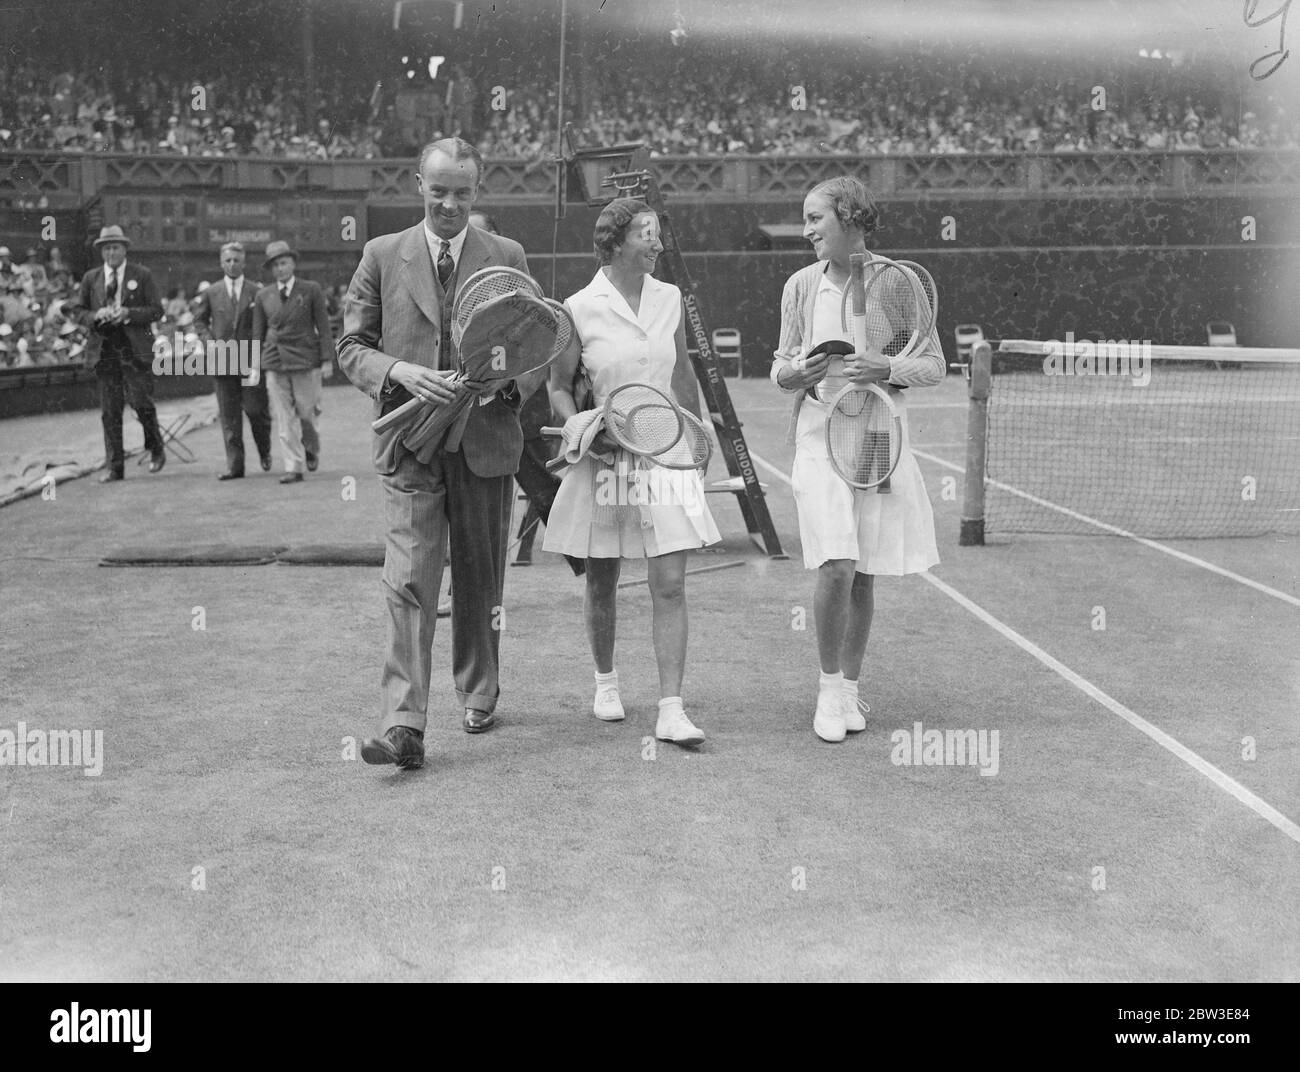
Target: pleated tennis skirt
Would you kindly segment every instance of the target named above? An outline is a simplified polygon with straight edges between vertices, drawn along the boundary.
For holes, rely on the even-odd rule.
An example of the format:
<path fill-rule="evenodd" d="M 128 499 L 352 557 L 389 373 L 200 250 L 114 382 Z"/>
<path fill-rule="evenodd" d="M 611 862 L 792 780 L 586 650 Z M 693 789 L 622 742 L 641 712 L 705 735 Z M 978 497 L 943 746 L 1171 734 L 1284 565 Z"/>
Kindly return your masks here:
<path fill-rule="evenodd" d="M 832 469 L 825 443 L 825 419 L 828 407 L 812 398 L 806 398 L 800 410 L 792 478 L 805 566 L 813 570 L 828 560 L 855 560 L 858 573 L 893 576 L 924 572 L 939 563 L 932 508 L 920 469 L 911 451 L 906 408 L 903 396 L 896 392 L 892 396 L 901 413 L 902 447 L 899 462 L 891 478 L 890 494 L 852 488 Z"/>
<path fill-rule="evenodd" d="M 631 456 L 619 451 L 614 469 L 588 455 L 567 470 L 552 506 L 543 541 L 543 549 L 580 558 L 649 558 L 681 550 L 693 549 L 719 542 L 721 538 L 705 500 L 703 482 L 697 470 L 670 470 L 654 466 L 634 476 Z"/>

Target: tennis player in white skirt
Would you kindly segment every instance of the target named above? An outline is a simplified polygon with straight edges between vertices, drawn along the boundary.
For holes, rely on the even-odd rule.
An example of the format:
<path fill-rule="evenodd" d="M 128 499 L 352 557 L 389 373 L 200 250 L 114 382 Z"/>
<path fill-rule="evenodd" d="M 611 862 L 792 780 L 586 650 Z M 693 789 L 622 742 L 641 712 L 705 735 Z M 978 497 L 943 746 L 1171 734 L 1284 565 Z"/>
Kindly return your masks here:
<path fill-rule="evenodd" d="M 585 625 L 595 664 L 594 715 L 604 722 L 625 718 L 614 660 L 617 585 L 623 558 L 647 558 L 653 618 L 653 638 L 661 691 L 655 737 L 684 745 L 698 745 L 705 737 L 686 715 L 681 696 L 688 632 L 685 580 L 687 551 L 721 540 L 706 503 L 699 472 L 636 467 L 633 458 L 601 433 L 590 442 L 589 451 L 567 470 L 552 506 L 543 544 L 546 550 L 586 559 Z M 556 420 L 565 424 L 565 448 L 584 440 L 581 431 L 615 388 L 631 382 L 648 383 L 672 395 L 683 408 L 699 416 L 697 383 L 687 357 L 680 290 L 651 276 L 662 247 L 657 216 L 642 200 L 621 198 L 602 210 L 594 231 L 594 244 L 601 266 L 590 284 L 565 302 L 578 332 L 568 350 L 553 363 L 549 395 Z M 580 365 L 591 382 L 591 409 L 579 413 L 573 386 Z"/>
<path fill-rule="evenodd" d="M 827 356 L 807 357 L 818 344 L 830 340 L 852 341 L 852 332 L 844 329 L 841 311 L 851 254 L 868 252 L 865 238 L 880 225 L 878 211 L 865 184 L 853 177 L 841 177 L 814 185 L 804 201 L 804 235 L 812 244 L 818 260 L 790 276 L 782 295 L 780 340 L 770 375 L 780 390 L 798 395 L 792 479 L 805 566 L 818 571 L 814 607 L 821 672 L 813 729 L 824 741 L 837 742 L 865 727 L 869 706 L 860 698 L 859 679 L 874 612 L 874 577 L 921 573 L 939 563 L 932 509 L 920 469 L 910 449 L 905 392 L 886 388 L 902 415 L 902 451 L 887 494 L 854 489 L 836 474 L 829 461 L 824 435 L 827 405 L 802 392 L 818 384 L 827 373 Z M 939 384 L 947 367 L 935 332 L 919 353 L 899 360 L 879 353 L 846 357 L 846 373 L 854 382 L 917 387 Z"/>

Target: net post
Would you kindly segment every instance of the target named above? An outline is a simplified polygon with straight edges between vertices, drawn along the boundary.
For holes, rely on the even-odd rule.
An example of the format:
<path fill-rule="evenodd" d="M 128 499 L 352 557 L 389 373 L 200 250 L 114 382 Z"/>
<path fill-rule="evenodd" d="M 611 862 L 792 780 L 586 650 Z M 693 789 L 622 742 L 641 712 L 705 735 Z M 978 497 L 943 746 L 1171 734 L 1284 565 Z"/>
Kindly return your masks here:
<path fill-rule="evenodd" d="M 983 546 L 985 519 L 985 472 L 987 445 L 988 400 L 991 386 L 992 347 L 986 340 L 973 345 L 970 358 L 969 400 L 964 495 L 959 540 L 959 546 Z"/>

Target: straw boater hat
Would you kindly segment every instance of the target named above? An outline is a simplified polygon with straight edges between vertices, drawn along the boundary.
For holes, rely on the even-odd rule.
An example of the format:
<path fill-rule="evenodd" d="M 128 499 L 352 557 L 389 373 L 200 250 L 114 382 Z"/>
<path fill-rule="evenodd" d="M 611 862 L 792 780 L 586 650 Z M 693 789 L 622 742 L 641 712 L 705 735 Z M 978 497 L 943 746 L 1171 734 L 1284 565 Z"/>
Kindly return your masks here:
<path fill-rule="evenodd" d="M 97 248 L 104 244 L 116 242 L 126 246 L 130 246 L 130 240 L 124 233 L 121 227 L 116 225 L 102 227 L 99 237 L 92 244 Z"/>
<path fill-rule="evenodd" d="M 298 255 L 286 241 L 278 240 L 266 245 L 264 267 L 269 268 L 274 260 L 282 256 L 288 255 L 294 258 L 295 263 L 298 259 Z"/>

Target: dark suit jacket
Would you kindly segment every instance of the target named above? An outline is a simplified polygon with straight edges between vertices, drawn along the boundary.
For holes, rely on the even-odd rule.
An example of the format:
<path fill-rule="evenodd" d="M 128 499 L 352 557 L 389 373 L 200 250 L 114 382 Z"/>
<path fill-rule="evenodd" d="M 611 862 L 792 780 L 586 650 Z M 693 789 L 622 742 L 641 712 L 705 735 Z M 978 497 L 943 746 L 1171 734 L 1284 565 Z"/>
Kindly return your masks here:
<path fill-rule="evenodd" d="M 345 298 L 343 334 L 339 342 L 339 365 L 350 380 L 374 399 L 376 419 L 411 398 L 406 390 L 387 381 L 388 372 L 399 359 L 437 370 L 441 340 L 442 289 L 436 279 L 422 221 L 404 231 L 369 240 Z M 482 478 L 510 475 L 516 473 L 524 442 L 518 417 L 519 397 L 508 403 L 499 392 L 488 405 L 473 405 L 460 448 L 470 470 Z M 524 251 L 518 242 L 469 226 L 455 277 L 458 287 L 479 269 L 500 265 L 528 272 Z M 375 436 L 373 454 L 377 471 L 390 475 L 397 466 L 398 438 Z"/>
<path fill-rule="evenodd" d="M 92 370 L 99 362 L 105 337 L 124 332 L 131 349 L 130 363 L 143 367 L 152 367 L 154 337 L 150 324 L 161 318 L 163 311 L 156 287 L 148 269 L 128 260 L 121 285 L 123 306 L 128 316 L 126 324 L 114 327 L 93 324 L 93 313 L 106 304 L 106 268 L 102 265 L 87 272 L 71 302 L 64 306 L 65 314 L 75 317 L 78 322 L 90 329 L 85 354 L 85 367 Z"/>
<path fill-rule="evenodd" d="M 326 302 L 320 285 L 296 276 L 287 307 L 281 302 L 278 283 L 269 284 L 257 292 L 253 307 L 253 337 L 261 341 L 261 366 L 266 371 L 305 371 L 328 363 L 335 357 L 335 347 L 329 324 Z"/>
<path fill-rule="evenodd" d="M 198 296 L 194 319 L 197 333 L 204 342 L 210 339 L 222 341 L 250 341 L 254 339 L 253 310 L 256 296 L 260 288 L 257 283 L 244 276 L 237 309 L 233 306 L 227 292 L 227 281 L 224 275 Z"/>

